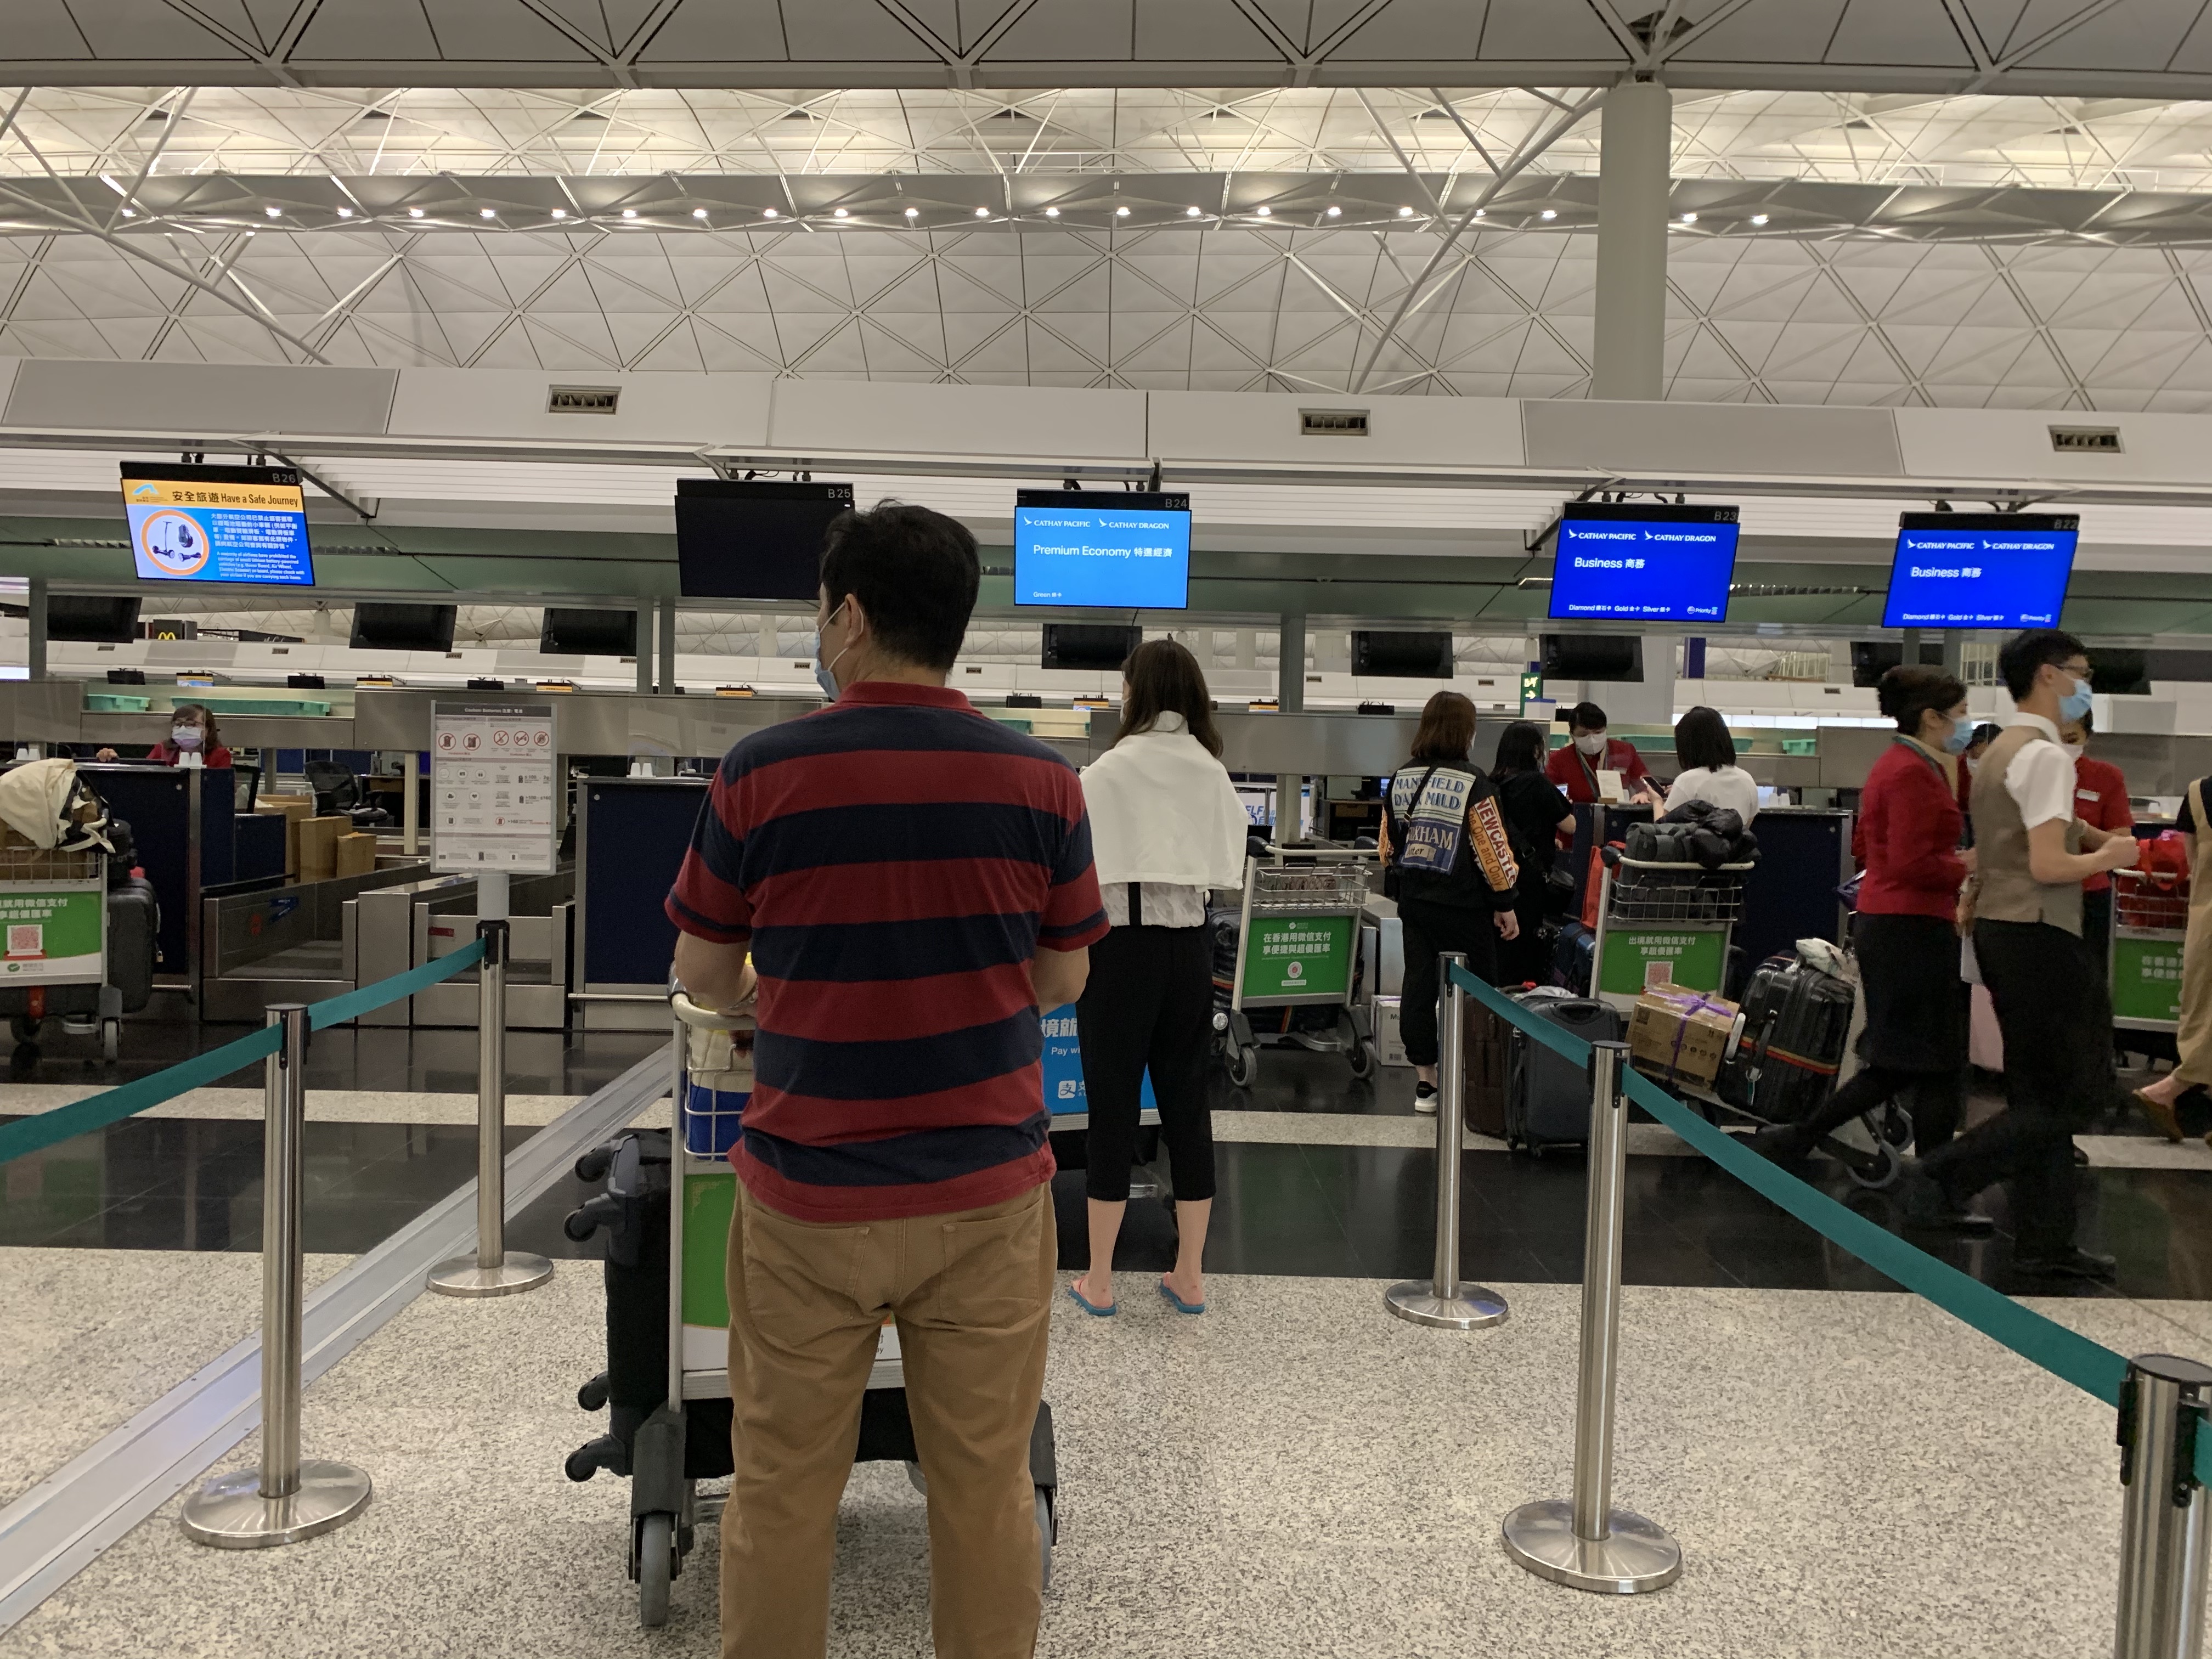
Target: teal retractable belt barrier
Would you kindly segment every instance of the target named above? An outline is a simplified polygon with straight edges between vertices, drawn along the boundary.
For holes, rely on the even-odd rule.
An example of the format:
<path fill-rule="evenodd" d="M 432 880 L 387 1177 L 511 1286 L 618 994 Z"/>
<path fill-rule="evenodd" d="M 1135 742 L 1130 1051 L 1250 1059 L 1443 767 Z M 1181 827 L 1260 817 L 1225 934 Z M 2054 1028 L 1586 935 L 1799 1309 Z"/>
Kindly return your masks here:
<path fill-rule="evenodd" d="M 1632 1070 L 1623 1072 L 1627 1095 L 1697 1151 L 1750 1188 L 1878 1271 L 2038 1366 L 2116 1407 L 2128 1361 L 2113 1352 L 1942 1262 L 1767 1161 Z M 1587 1060 L 1590 1045 L 1530 1013 L 1490 986 L 1455 967 L 1453 981 L 1524 1034 L 1578 1064 Z M 2212 1435 L 2199 1440 L 2196 1462 L 2200 1480 L 2212 1486 Z"/>
<path fill-rule="evenodd" d="M 275 1053 L 281 1037 L 277 1027 L 269 1026 L 146 1078 L 0 1127 L 0 1164 L 102 1128 L 221 1078 Z M 443 957 L 376 983 L 310 1006 L 310 1029 L 324 1030 L 413 994 L 480 962 L 484 949 L 480 939 Z"/>

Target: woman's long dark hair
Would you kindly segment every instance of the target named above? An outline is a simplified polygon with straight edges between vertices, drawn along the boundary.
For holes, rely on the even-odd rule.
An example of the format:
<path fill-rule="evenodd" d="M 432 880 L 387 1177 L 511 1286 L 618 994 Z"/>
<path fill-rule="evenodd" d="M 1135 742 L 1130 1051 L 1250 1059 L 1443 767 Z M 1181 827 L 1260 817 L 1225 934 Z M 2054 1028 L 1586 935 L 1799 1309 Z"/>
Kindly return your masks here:
<path fill-rule="evenodd" d="M 1218 760 L 1223 752 L 1223 741 L 1212 717 L 1210 695 L 1203 674 L 1193 654 L 1179 642 L 1164 636 L 1143 642 L 1130 655 L 1121 668 L 1127 688 L 1119 726 L 1112 742 L 1116 744 L 1127 737 L 1152 731 L 1159 714 L 1171 712 L 1182 715 L 1188 732 Z"/>
<path fill-rule="evenodd" d="M 1718 769 L 1736 764 L 1735 747 L 1722 715 L 1713 708 L 1701 705 L 1690 708 L 1674 726 L 1676 757 L 1680 767 L 1686 771 L 1701 769 Z"/>
<path fill-rule="evenodd" d="M 1520 720 L 1509 725 L 1500 735 L 1494 759 L 1493 774 L 1502 776 L 1525 772 L 1540 772 L 1545 768 L 1546 756 L 1543 730 L 1536 723 Z"/>
<path fill-rule="evenodd" d="M 1474 706 L 1465 696 L 1450 690 L 1438 690 L 1425 703 L 1412 747 L 1411 757 L 1414 762 L 1443 764 L 1467 762 L 1477 725 Z"/>

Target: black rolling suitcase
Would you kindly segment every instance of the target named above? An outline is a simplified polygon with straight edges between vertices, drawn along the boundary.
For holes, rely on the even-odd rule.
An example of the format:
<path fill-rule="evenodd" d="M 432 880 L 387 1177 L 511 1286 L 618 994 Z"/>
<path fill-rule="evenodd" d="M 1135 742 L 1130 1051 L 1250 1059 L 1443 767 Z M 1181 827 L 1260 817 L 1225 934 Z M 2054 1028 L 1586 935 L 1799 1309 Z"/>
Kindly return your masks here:
<path fill-rule="evenodd" d="M 1844 1058 L 1853 1014 L 1854 992 L 1849 983 L 1813 968 L 1794 956 L 1778 954 L 1766 959 L 1751 975 L 1741 1005 L 1743 1025 L 1735 1055 L 1726 1062 L 1718 1079 L 1723 1099 L 1771 1123 L 1801 1121 L 1827 1099 Z"/>
<path fill-rule="evenodd" d="M 1505 1138 L 1510 1146 L 1524 1147 L 1538 1154 L 1548 1145 L 1586 1145 L 1589 1137 L 1590 1085 L 1586 1067 L 1516 1030 L 1508 1060 Z M 1556 989 L 1540 988 L 1512 997 L 1536 1017 L 1587 1042 L 1620 1040 L 1624 1027 L 1619 1012 L 1600 1000 L 1562 995 Z"/>

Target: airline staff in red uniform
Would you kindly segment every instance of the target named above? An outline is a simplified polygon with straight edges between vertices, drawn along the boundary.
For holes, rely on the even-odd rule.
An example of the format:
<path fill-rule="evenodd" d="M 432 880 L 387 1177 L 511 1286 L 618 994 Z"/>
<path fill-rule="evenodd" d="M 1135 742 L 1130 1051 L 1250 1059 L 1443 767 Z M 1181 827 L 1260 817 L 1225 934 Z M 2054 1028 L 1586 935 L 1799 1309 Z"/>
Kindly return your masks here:
<path fill-rule="evenodd" d="M 1647 790 L 1650 772 L 1634 746 L 1626 741 L 1608 739 L 1605 735 L 1607 721 L 1605 711 L 1593 702 L 1583 702 L 1569 712 L 1570 744 L 1551 753 L 1545 769 L 1547 778 L 1573 802 L 1586 803 L 1600 799 L 1597 773 L 1607 769 L 1620 772 L 1626 790 L 1632 797 Z"/>

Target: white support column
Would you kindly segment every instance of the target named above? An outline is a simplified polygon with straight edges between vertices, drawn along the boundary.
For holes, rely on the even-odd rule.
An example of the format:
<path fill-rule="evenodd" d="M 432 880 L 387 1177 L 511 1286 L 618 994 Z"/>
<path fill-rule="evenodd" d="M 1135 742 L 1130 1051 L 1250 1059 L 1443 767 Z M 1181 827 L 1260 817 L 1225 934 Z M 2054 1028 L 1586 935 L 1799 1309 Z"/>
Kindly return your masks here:
<path fill-rule="evenodd" d="M 1657 81 L 1632 81 L 1613 88 L 1602 106 L 1592 396 L 1600 398 L 1657 400 L 1663 397 L 1663 362 L 1671 141 L 1671 94 Z"/>

